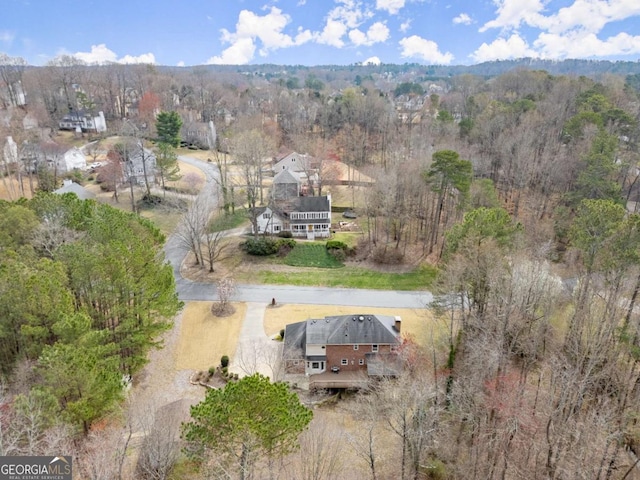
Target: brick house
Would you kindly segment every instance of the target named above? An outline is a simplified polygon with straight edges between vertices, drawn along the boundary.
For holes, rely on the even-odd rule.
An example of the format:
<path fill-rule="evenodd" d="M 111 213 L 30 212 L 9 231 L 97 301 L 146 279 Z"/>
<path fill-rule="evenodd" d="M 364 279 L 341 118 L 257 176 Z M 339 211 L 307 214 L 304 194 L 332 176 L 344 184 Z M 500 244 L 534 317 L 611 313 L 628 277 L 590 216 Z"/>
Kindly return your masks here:
<path fill-rule="evenodd" d="M 311 319 L 287 325 L 285 331 L 283 358 L 285 372 L 294 374 L 319 375 L 329 372 L 337 374 L 359 372 L 369 376 L 398 375 L 398 349 L 401 343 L 401 318 L 381 315 L 359 314 L 352 315 L 330 316 L 320 319 Z"/>

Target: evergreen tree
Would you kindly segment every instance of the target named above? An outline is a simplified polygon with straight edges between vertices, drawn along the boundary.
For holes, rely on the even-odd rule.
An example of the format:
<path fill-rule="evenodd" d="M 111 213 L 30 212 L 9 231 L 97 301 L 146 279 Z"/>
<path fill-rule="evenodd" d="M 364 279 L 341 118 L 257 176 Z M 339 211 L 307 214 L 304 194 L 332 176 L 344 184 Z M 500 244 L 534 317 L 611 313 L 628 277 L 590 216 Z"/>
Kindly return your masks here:
<path fill-rule="evenodd" d="M 170 112 L 160 112 L 157 117 L 156 122 L 156 128 L 158 141 L 161 143 L 165 143 L 177 148 L 180 144 L 181 137 L 180 136 L 180 130 L 183 123 L 181 118 L 177 112 L 174 111 Z"/>
<path fill-rule="evenodd" d="M 281 382 L 273 383 L 266 377 L 255 373 L 238 381 L 228 383 L 225 388 L 208 390 L 205 400 L 191 408 L 192 421 L 183 426 L 183 436 L 189 442 L 188 453 L 196 458 L 204 459 L 209 450 L 228 458 L 235 459 L 240 470 L 240 479 L 252 478 L 252 464 L 256 456 L 261 454 L 270 458 L 276 455 L 285 455 L 297 447 L 297 436 L 307 427 L 313 416 L 312 411 L 300 403 L 296 394 L 289 391 L 287 385 Z"/>

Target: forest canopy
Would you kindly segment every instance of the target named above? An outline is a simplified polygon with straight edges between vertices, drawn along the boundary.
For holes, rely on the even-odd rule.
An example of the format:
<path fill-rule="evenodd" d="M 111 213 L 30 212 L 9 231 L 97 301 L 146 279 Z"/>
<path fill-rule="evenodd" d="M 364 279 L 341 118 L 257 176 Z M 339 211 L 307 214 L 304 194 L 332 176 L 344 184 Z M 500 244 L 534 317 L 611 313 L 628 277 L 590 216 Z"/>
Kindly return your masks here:
<path fill-rule="evenodd" d="M 33 388 L 54 399 L 54 404 L 68 421 L 87 431 L 91 423 L 112 408 L 121 395 L 124 377 L 136 373 L 145 364 L 148 350 L 157 345 L 158 335 L 171 326 L 171 320 L 181 307 L 176 292 L 172 268 L 164 262 L 162 248 L 164 237 L 150 222 L 133 214 L 91 201 L 81 201 L 73 194 L 58 195 L 41 193 L 30 200 L 0 203 L 0 313 L 0 363 L 3 376 L 10 377 L 18 364 L 26 364 L 32 372 Z"/>

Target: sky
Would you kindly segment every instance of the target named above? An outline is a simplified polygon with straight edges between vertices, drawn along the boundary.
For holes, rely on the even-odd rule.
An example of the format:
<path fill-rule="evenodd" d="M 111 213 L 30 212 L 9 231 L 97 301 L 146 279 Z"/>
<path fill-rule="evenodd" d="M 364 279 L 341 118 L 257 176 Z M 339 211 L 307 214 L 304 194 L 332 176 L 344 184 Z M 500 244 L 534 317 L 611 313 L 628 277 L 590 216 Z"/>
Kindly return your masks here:
<path fill-rule="evenodd" d="M 640 0 L 243 0 L 2 0 L 0 11 L 0 52 L 12 57 L 23 57 L 30 65 L 43 65 L 60 55 L 72 55 L 89 63 L 150 63 L 173 66 L 213 64 L 344 65 L 367 63 L 446 65 L 469 65 L 489 61 L 528 57 L 560 60 L 569 58 L 640 61 Z"/>

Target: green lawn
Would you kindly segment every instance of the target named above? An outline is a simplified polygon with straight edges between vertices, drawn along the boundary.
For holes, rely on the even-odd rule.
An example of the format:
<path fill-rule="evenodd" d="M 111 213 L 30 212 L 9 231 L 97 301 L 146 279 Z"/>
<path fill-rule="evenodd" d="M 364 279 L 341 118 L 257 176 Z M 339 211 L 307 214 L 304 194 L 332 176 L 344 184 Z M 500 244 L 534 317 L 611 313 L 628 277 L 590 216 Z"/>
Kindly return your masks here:
<path fill-rule="evenodd" d="M 236 228 L 240 226 L 244 223 L 248 221 L 247 215 L 244 210 L 237 209 L 233 214 L 225 215 L 222 213 L 216 216 L 211 222 L 209 227 L 211 232 L 216 232 L 228 230 Z"/>
<path fill-rule="evenodd" d="M 289 272 L 283 273 L 267 271 L 261 271 L 255 272 L 254 277 L 259 283 L 304 286 L 320 286 L 354 288 L 389 290 L 402 290 L 407 291 L 428 289 L 432 285 L 437 272 L 435 268 L 425 266 L 408 273 L 387 273 L 368 270 L 356 267 L 346 267 L 338 269 L 318 269 L 312 273 L 306 272 Z"/>
<path fill-rule="evenodd" d="M 328 253 L 324 243 L 302 243 L 298 242 L 291 252 L 285 258 L 284 263 L 291 266 L 302 267 L 308 267 L 329 268 L 333 269 L 345 266 L 339 261 Z"/>

